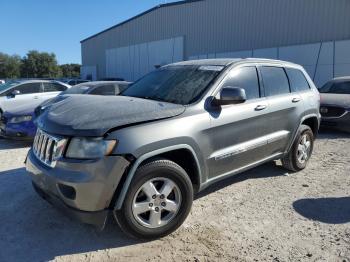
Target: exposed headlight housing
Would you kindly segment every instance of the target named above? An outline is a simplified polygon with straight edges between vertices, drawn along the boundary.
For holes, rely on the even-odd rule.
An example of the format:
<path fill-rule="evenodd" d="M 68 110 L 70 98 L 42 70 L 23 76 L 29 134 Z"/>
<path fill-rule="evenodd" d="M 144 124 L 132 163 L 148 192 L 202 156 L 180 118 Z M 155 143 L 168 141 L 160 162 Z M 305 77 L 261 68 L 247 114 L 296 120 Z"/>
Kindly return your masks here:
<path fill-rule="evenodd" d="M 66 157 L 76 159 L 97 159 L 107 155 L 111 154 L 117 143 L 117 140 L 105 140 L 102 138 L 88 138 L 78 137 L 76 138 L 72 138 L 69 144 L 68 148 L 66 152 Z"/>
<path fill-rule="evenodd" d="M 28 122 L 32 120 L 32 116 L 30 115 L 25 116 L 13 117 L 9 120 L 9 123 L 16 124 L 14 123 Z"/>

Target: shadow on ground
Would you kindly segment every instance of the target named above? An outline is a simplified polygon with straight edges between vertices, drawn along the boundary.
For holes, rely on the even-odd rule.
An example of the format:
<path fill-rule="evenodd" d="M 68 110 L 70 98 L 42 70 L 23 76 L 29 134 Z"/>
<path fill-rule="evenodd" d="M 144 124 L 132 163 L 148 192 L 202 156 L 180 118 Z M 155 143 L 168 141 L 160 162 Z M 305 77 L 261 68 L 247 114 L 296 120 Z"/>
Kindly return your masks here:
<path fill-rule="evenodd" d="M 21 148 L 30 147 L 32 145 L 32 141 L 28 141 L 12 140 L 5 139 L 0 137 L 0 151 L 5 150 Z"/>
<path fill-rule="evenodd" d="M 20 168 L 3 172 L 0 172 L 0 221 L 2 225 L 0 228 L 0 261 L 47 261 L 59 256 L 89 252 L 105 249 L 134 245 L 141 242 L 128 238 L 121 230 L 111 218 L 106 229 L 101 232 L 90 226 L 84 225 L 65 216 L 36 195 L 31 185 L 30 178 L 26 176 L 25 168 Z M 270 163 L 234 177 L 217 183 L 196 197 L 199 198 L 216 191 L 222 188 L 247 179 L 254 179 L 285 175 L 285 171 L 273 163 Z"/>
<path fill-rule="evenodd" d="M 26 175 L 25 168 L 21 168 L 2 172 L 0 172 L 0 261 L 46 261 L 51 260 L 58 256 L 76 254 L 110 248 L 115 248 L 137 244 L 138 242 L 129 238 L 121 232 L 118 226 L 110 219 L 106 229 L 102 232 L 90 226 L 81 224 L 65 216 L 51 206 L 45 201 L 36 195 L 31 185 L 31 181 Z"/>
<path fill-rule="evenodd" d="M 294 209 L 301 215 L 309 219 L 329 224 L 342 224 L 350 222 L 350 197 L 343 197 L 341 198 L 329 198 L 307 199 L 302 199 L 294 202 L 293 205 Z"/>
<path fill-rule="evenodd" d="M 279 166 L 274 162 L 270 162 L 263 165 L 242 173 L 233 176 L 218 182 L 212 185 L 199 193 L 195 196 L 195 200 L 201 198 L 207 195 L 220 190 L 226 187 L 236 183 L 251 179 L 258 179 L 272 177 L 283 176 L 287 176 L 288 172 L 283 168 Z"/>

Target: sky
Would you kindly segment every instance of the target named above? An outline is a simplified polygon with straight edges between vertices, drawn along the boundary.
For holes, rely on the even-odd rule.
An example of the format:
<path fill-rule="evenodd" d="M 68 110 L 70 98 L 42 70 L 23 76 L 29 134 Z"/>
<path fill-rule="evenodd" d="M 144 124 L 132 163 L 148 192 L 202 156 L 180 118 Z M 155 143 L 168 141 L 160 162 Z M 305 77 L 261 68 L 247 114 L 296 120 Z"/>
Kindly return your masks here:
<path fill-rule="evenodd" d="M 0 0 L 0 52 L 6 53 L 11 55 L 16 54 L 23 56 L 30 50 L 35 50 L 55 53 L 59 64 L 72 63 L 81 63 L 81 56 L 80 41 L 105 29 L 128 19 L 159 4 L 169 2 L 173 2 L 176 0 Z"/>

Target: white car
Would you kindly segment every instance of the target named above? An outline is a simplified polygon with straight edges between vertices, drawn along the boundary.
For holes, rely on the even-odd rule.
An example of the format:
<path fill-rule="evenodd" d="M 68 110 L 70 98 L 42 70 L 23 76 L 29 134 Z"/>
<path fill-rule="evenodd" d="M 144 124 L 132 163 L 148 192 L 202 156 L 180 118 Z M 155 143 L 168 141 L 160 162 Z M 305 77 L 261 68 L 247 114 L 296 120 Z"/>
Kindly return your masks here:
<path fill-rule="evenodd" d="M 66 84 L 57 81 L 43 80 L 22 80 L 18 81 L 10 81 L 4 84 L 0 85 L 0 121 L 2 115 L 9 107 L 13 108 L 17 105 L 23 105 L 28 103 L 40 105 L 44 101 L 54 97 L 63 91 L 67 90 L 70 86 Z"/>
<path fill-rule="evenodd" d="M 22 104 L 28 102 L 37 100 L 39 105 L 43 101 L 51 98 L 57 95 L 61 92 L 66 90 L 71 87 L 66 84 L 57 81 L 43 80 L 26 80 L 24 81 L 11 81 L 4 84 L 0 85 L 0 110 L 4 110 L 4 106 L 7 104 L 15 105 L 13 104 Z"/>

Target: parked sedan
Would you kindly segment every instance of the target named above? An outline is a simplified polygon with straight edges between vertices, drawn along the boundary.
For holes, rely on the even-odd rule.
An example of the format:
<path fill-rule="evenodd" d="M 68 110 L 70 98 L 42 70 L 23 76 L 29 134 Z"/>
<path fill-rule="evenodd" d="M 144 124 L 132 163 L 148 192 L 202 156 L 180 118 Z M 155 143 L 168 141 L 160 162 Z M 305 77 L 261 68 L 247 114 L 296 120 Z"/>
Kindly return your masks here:
<path fill-rule="evenodd" d="M 55 103 L 63 100 L 71 95 L 84 94 L 96 95 L 111 96 L 117 95 L 124 91 L 131 83 L 124 81 L 97 81 L 93 82 L 89 82 L 80 84 L 74 86 L 62 93 L 58 96 L 52 99 L 48 100 L 44 102 L 35 109 L 35 115 L 37 116 L 41 114 L 43 110 L 44 110 L 50 106 Z"/>
<path fill-rule="evenodd" d="M 0 136 L 7 137 L 26 138 L 35 136 L 35 128 L 32 121 L 34 109 L 43 102 L 56 96 L 61 92 L 67 90 L 70 86 L 57 81 L 41 80 L 28 80 L 24 81 L 12 81 L 0 86 Z"/>
<path fill-rule="evenodd" d="M 322 88 L 318 89 L 321 94 L 321 104 L 320 111 L 322 118 L 321 125 L 323 126 L 332 127 L 342 131 L 350 132 L 350 77 L 344 77 L 340 78 L 336 78 L 326 83 Z"/>

